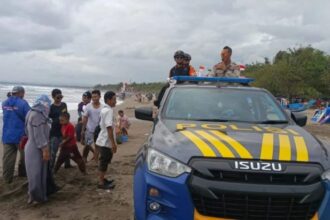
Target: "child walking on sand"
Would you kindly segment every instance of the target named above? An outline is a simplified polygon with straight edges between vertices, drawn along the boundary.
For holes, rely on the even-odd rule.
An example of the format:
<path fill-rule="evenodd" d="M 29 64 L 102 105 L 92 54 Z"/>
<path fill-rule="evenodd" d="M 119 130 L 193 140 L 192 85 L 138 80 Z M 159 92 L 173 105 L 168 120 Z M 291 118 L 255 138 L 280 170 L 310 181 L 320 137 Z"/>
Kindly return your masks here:
<path fill-rule="evenodd" d="M 60 116 L 61 131 L 63 138 L 61 143 L 59 147 L 60 147 L 60 153 L 57 160 L 54 168 L 54 172 L 56 173 L 64 162 L 68 159 L 72 159 L 73 161 L 77 163 L 78 166 L 80 171 L 84 174 L 86 174 L 86 169 L 85 164 L 79 151 L 77 145 L 75 135 L 75 130 L 74 125 L 70 123 L 70 114 L 66 112 L 63 112 Z"/>

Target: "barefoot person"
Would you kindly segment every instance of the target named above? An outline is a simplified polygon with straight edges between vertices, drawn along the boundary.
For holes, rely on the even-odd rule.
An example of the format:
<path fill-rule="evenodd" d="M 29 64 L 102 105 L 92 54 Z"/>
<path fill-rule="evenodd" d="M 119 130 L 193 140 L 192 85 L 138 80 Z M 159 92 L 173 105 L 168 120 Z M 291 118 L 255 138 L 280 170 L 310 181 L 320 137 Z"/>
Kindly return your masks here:
<path fill-rule="evenodd" d="M 93 90 L 92 93 L 92 102 L 87 105 L 84 110 L 82 121 L 83 127 L 82 125 L 81 137 L 83 140 L 85 146 L 83 150 L 83 158 L 86 163 L 87 161 L 88 155 L 90 151 L 94 153 L 94 158 L 97 162 L 98 158 L 98 148 L 99 147 L 95 146 L 95 154 L 93 149 L 94 141 L 94 135 L 95 129 L 99 123 L 100 121 L 100 115 L 102 107 L 101 102 L 100 104 L 101 92 L 98 90 Z"/>
<path fill-rule="evenodd" d="M 83 174 L 86 174 L 86 171 L 85 164 L 79 151 L 77 145 L 75 135 L 75 130 L 74 125 L 70 123 L 70 114 L 66 112 L 65 112 L 60 115 L 59 121 L 60 119 L 62 138 L 62 140 L 59 146 L 60 148 L 60 153 L 57 159 L 54 169 L 54 173 L 56 173 L 64 162 L 69 159 L 71 159 L 75 162 L 76 162 L 80 170 Z"/>
<path fill-rule="evenodd" d="M 113 154 L 117 152 L 117 147 L 115 133 L 115 128 L 116 124 L 114 118 L 114 111 L 113 109 L 116 105 L 116 94 L 111 91 L 107 91 L 104 96 L 104 101 L 106 105 L 102 108 L 101 113 L 100 127 L 101 129 L 96 142 L 96 145 L 99 146 L 100 153 L 99 164 L 99 181 L 98 188 L 103 189 L 110 189 L 114 188 L 113 181 L 105 179 L 105 175 L 108 167 L 108 165 L 111 161 Z"/>
<path fill-rule="evenodd" d="M 49 175 L 48 168 L 48 162 L 50 158 L 49 145 L 49 141 L 50 121 L 48 118 L 49 111 L 51 102 L 47 95 L 41 95 L 35 102 L 31 110 L 28 114 L 26 118 L 27 119 L 26 126 L 26 131 L 28 138 L 25 148 L 25 159 L 28 182 L 28 193 L 29 197 L 28 201 L 29 203 L 38 202 L 43 202 L 47 201 L 47 175 Z"/>

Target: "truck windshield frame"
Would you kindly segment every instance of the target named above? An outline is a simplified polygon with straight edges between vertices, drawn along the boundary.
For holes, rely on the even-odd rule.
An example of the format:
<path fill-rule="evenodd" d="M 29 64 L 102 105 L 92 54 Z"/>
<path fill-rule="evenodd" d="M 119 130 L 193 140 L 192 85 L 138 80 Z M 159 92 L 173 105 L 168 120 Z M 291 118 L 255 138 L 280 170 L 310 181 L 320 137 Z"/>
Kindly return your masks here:
<path fill-rule="evenodd" d="M 264 90 L 252 90 L 232 88 L 202 87 L 175 87 L 170 89 L 168 96 L 167 96 L 163 107 L 161 111 L 161 115 L 162 119 L 201 121 L 226 121 L 231 122 L 231 121 L 256 124 L 269 121 L 273 124 L 280 123 L 284 124 L 289 123 L 289 118 L 273 96 Z"/>

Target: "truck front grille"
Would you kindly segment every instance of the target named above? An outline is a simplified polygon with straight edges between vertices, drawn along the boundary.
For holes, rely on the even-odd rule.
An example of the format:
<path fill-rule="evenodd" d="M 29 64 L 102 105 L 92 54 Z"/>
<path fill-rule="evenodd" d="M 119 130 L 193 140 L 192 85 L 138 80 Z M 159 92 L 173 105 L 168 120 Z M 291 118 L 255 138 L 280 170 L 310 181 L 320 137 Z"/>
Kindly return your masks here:
<path fill-rule="evenodd" d="M 281 184 L 285 185 L 290 184 L 310 184 L 315 183 L 320 181 L 320 176 L 317 176 L 313 178 L 311 178 L 306 174 L 289 173 L 285 174 L 263 173 L 242 172 L 232 171 L 214 170 L 210 170 L 213 176 L 212 179 L 221 181 L 236 182 L 256 183 L 271 184 Z"/>
<path fill-rule="evenodd" d="M 194 205 L 197 211 L 202 215 L 222 218 L 252 220 L 296 220 L 311 219 L 316 213 L 323 199 L 325 191 L 320 178 L 323 171 L 322 167 L 318 164 L 306 163 L 281 163 L 285 170 L 282 172 L 239 170 L 233 168 L 232 164 L 235 160 L 206 158 L 193 158 L 189 164 L 193 170 L 188 183 Z"/>
<path fill-rule="evenodd" d="M 296 197 L 280 197 L 264 195 L 266 196 L 243 195 L 229 194 L 219 194 L 217 195 L 219 199 L 211 199 L 197 194 L 193 194 L 193 199 L 195 206 L 199 213 L 206 216 L 221 217 L 223 218 L 240 219 L 266 220 L 295 219 L 299 220 L 310 219 L 314 216 L 320 204 L 320 201 L 313 202 L 300 204 L 302 198 Z"/>

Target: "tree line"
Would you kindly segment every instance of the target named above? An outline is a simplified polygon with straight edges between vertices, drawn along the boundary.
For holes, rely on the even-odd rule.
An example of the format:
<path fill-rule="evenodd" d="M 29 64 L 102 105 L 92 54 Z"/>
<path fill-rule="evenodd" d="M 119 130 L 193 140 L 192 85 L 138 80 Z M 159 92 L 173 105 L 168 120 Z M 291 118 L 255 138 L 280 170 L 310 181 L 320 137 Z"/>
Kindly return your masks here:
<path fill-rule="evenodd" d="M 255 78 L 254 86 L 264 88 L 270 91 L 274 96 L 281 96 L 289 98 L 297 97 L 302 98 L 330 98 L 330 56 L 319 50 L 308 46 L 309 47 L 304 47 L 289 49 L 286 51 L 279 51 L 274 57 L 272 63 L 267 57 L 264 63 L 255 63 L 247 66 L 246 70 L 244 73 L 245 76 Z"/>
<path fill-rule="evenodd" d="M 134 83 L 130 83 L 127 87 L 127 91 L 133 92 L 150 93 L 158 93 L 165 84 L 165 82 L 156 82 L 144 83 L 140 83 L 132 82 Z M 117 84 L 111 84 L 103 85 L 99 84 L 93 87 L 96 89 L 105 90 L 110 90 L 114 91 L 119 92 L 123 85 L 123 83 L 119 83 Z"/>

